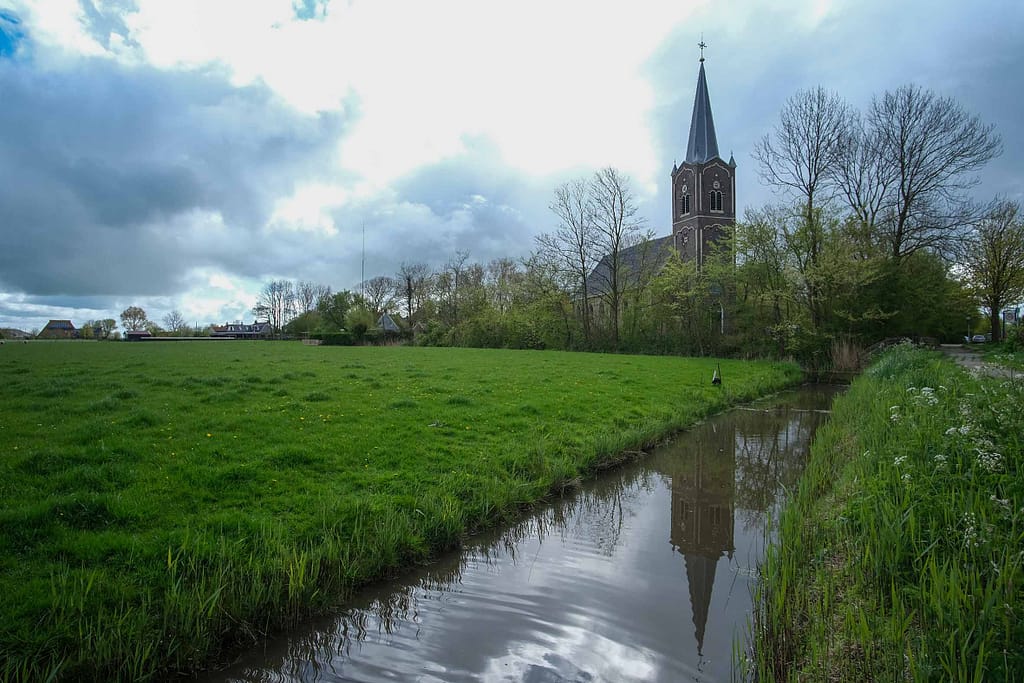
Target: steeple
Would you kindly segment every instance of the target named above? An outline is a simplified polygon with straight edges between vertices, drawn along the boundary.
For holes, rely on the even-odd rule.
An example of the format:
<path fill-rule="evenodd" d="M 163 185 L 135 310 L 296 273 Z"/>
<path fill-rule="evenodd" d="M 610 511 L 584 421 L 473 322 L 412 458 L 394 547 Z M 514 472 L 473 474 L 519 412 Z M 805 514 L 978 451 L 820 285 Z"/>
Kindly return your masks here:
<path fill-rule="evenodd" d="M 699 73 L 691 121 L 688 144 L 685 162 L 692 164 L 704 163 L 711 159 L 719 156 L 718 148 L 704 67 L 704 59 L 702 54 L 700 61 Z"/>
<path fill-rule="evenodd" d="M 701 50 L 698 75 L 685 158 L 678 166 L 673 165 L 672 174 L 671 212 L 674 246 L 685 261 L 695 261 L 699 270 L 707 255 L 726 237 L 728 228 L 735 224 L 736 188 L 736 164 L 732 156 L 727 163 L 720 155 L 712 113 L 704 65 L 704 49 L 707 47 L 702 38 L 698 46 Z"/>

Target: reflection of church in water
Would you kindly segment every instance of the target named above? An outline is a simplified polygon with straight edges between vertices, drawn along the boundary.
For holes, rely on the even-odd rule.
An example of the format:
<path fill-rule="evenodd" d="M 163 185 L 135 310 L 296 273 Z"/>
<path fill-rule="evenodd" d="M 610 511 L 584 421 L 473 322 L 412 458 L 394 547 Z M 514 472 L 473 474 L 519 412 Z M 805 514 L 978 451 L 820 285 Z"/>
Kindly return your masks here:
<path fill-rule="evenodd" d="M 673 475 L 671 544 L 684 556 L 698 650 L 701 654 L 718 559 L 724 554 L 731 559 L 734 551 L 735 437 L 734 429 L 713 428 L 701 431 L 704 447 L 698 446 Z M 718 148 L 705 74 L 702 41 L 702 53 L 685 161 L 682 166 L 673 169 L 673 235 L 682 257 L 702 262 L 706 245 L 717 242 L 725 227 L 735 222 L 734 187 L 735 162 L 731 159 L 727 164 L 718 155 Z M 691 193 L 697 200 L 691 204 Z"/>
<path fill-rule="evenodd" d="M 735 483 L 735 429 L 710 426 L 700 432 L 702 444 L 689 453 L 672 474 L 671 525 L 670 540 L 674 550 L 683 555 L 684 559 L 698 650 L 702 654 L 705 629 L 707 622 L 718 560 L 724 555 L 731 559 L 734 551 Z"/>

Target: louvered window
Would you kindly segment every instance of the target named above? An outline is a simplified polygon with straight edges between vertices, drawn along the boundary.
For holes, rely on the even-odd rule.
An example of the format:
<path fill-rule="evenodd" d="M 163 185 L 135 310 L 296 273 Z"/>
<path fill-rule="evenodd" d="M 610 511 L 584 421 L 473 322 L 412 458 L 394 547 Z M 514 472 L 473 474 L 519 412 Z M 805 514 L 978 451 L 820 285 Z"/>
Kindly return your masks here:
<path fill-rule="evenodd" d="M 723 211 L 723 199 L 722 192 L 717 190 L 712 190 L 710 197 L 710 210 L 719 212 Z"/>

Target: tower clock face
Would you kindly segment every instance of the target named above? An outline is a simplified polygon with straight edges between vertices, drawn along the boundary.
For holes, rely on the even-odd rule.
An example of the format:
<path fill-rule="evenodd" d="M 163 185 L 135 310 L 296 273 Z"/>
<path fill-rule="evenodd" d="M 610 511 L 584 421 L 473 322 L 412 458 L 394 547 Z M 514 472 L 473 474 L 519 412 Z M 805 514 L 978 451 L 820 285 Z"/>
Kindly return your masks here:
<path fill-rule="evenodd" d="M 684 183 L 685 184 L 681 185 L 680 192 L 681 195 L 685 195 L 687 192 L 687 185 Z"/>
<path fill-rule="evenodd" d="M 718 189 L 720 189 L 720 182 L 716 180 L 713 183 L 713 188 L 717 190 Z"/>

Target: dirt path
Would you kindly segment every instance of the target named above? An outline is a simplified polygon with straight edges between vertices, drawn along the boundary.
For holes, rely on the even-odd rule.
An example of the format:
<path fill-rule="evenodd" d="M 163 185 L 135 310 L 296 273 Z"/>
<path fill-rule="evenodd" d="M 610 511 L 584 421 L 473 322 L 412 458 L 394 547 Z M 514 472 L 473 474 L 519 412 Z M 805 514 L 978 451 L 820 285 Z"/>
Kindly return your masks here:
<path fill-rule="evenodd" d="M 1024 378 L 1024 374 L 1011 368 L 991 363 L 985 362 L 979 352 L 962 345 L 954 344 L 942 344 L 940 349 L 952 358 L 959 364 L 971 371 L 995 377 L 1001 377 L 1016 380 Z"/>

